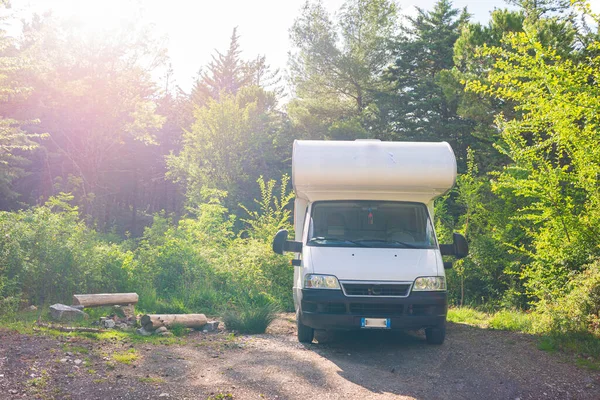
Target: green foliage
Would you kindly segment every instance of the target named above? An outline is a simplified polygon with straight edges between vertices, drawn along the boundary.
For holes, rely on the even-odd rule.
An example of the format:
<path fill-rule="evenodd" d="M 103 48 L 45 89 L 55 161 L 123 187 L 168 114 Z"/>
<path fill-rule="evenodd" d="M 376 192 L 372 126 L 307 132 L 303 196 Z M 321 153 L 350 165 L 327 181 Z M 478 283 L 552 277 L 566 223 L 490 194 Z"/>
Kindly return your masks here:
<path fill-rule="evenodd" d="M 265 305 L 246 303 L 243 304 L 236 307 L 236 309 L 228 311 L 223 314 L 223 320 L 228 330 L 235 331 L 245 334 L 255 334 L 264 333 L 270 324 L 274 321 L 279 310 L 277 307 L 272 304 L 263 304 Z"/>
<path fill-rule="evenodd" d="M 374 101 L 374 93 L 388 84 L 379 78 L 381 73 L 391 60 L 390 41 L 397 33 L 399 24 L 398 12 L 395 2 L 387 0 L 347 0 L 341 7 L 334 21 L 321 2 L 307 2 L 290 30 L 290 36 L 294 49 L 289 61 L 291 80 L 297 97 L 288 104 L 288 112 L 301 136 L 307 138 L 350 139 L 373 136 L 370 131 L 378 113 Z"/>
<path fill-rule="evenodd" d="M 501 310 L 493 315 L 489 322 L 489 327 L 494 329 L 524 332 L 532 332 L 533 323 L 533 316 L 529 314 L 513 312 L 509 310 Z"/>
<path fill-rule="evenodd" d="M 174 324 L 170 326 L 169 327 L 169 331 L 173 333 L 174 336 L 179 337 L 185 336 L 188 332 L 188 328 L 185 325 L 181 324 Z"/>
<path fill-rule="evenodd" d="M 218 101 L 210 98 L 205 106 L 197 108 L 195 112 L 195 120 L 190 130 L 184 133 L 182 151 L 176 156 L 169 156 L 168 163 L 171 177 L 185 185 L 188 204 L 193 207 L 202 202 L 202 188 L 209 187 L 226 191 L 229 195 L 230 205 L 235 206 L 241 202 L 248 204 L 247 200 L 257 196 L 254 183 L 259 175 L 257 171 L 263 171 L 267 177 L 281 176 L 282 160 L 287 158 L 286 154 L 291 148 L 291 140 L 286 139 L 286 132 L 285 118 L 275 110 L 276 101 L 274 95 L 257 86 L 246 86 L 234 94 L 223 92 Z M 279 154 L 271 149 L 284 143 L 289 146 Z"/>

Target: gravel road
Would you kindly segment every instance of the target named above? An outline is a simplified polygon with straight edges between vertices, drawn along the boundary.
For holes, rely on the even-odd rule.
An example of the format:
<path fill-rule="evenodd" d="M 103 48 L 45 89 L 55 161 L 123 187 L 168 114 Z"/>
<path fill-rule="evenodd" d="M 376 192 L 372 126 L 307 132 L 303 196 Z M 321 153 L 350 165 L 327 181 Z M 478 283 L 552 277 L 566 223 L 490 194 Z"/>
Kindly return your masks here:
<path fill-rule="evenodd" d="M 441 346 L 427 346 L 422 333 L 392 334 L 388 332 L 361 332 L 339 335 L 329 342 L 304 345 L 296 342 L 293 315 L 284 315 L 272 327 L 269 334 L 232 338 L 228 333 L 210 334 L 194 333 L 179 345 L 133 344 L 126 342 L 95 342 L 90 340 L 20 335 L 0 330 L 0 399 L 32 398 L 57 399 L 230 399 L 504 399 L 600 399 L 600 373 L 576 367 L 565 355 L 547 353 L 537 349 L 535 339 L 527 335 L 481 329 L 459 324 L 449 324 L 446 342 Z M 134 347 L 139 357 L 131 365 L 108 363 L 111 352 L 127 350 Z M 87 350 L 84 366 L 78 367 L 63 357 L 69 346 Z M 30 381 L 46 370 L 46 384 L 35 386 Z"/>

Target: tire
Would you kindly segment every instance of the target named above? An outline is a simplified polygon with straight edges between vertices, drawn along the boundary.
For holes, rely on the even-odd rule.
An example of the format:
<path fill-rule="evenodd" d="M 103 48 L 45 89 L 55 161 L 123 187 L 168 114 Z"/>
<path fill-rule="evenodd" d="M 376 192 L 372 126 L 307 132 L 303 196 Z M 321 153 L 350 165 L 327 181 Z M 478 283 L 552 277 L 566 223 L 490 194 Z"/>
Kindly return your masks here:
<path fill-rule="evenodd" d="M 297 333 L 298 341 L 302 343 L 312 343 L 314 336 L 314 329 L 302 324 L 301 319 L 301 315 L 299 311 L 296 313 L 297 325 Z"/>
<path fill-rule="evenodd" d="M 440 345 L 444 343 L 446 332 L 446 327 L 445 323 L 433 328 L 425 328 L 426 339 L 427 343 L 433 345 Z"/>

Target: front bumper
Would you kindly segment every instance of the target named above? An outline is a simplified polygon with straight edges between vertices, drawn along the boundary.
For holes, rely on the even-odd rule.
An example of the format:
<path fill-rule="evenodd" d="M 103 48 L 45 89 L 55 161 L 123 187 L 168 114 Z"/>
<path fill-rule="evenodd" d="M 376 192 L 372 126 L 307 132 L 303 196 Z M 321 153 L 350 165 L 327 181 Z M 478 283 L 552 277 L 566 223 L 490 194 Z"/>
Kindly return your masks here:
<path fill-rule="evenodd" d="M 437 326 L 445 322 L 447 311 L 447 292 L 413 292 L 407 297 L 380 297 L 376 296 L 354 297 L 345 296 L 341 290 L 302 289 L 299 296 L 301 321 L 304 325 L 317 329 L 338 329 L 342 330 L 361 329 L 361 318 L 391 318 L 391 329 L 396 330 L 419 329 Z"/>

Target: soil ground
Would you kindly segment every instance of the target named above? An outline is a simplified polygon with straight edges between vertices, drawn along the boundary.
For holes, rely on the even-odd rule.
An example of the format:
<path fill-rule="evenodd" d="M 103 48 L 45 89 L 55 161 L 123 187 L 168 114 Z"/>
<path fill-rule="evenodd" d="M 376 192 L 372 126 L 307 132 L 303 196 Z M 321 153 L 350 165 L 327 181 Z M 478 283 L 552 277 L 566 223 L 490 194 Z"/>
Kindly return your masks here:
<path fill-rule="evenodd" d="M 395 334 L 391 332 L 365 331 L 338 335 L 326 343 L 300 344 L 296 339 L 293 313 L 281 316 L 265 335 L 233 336 L 229 332 L 209 333 L 193 332 L 179 344 L 139 343 L 129 340 L 99 341 L 70 335 L 52 336 L 18 334 L 14 331 L 0 330 L 0 399 L 231 399 L 514 399 L 600 399 L 600 372 L 577 368 L 565 355 L 537 350 L 535 338 L 518 333 L 486 330 L 458 324 L 449 324 L 445 343 L 440 346 L 426 345 L 423 333 Z"/>

